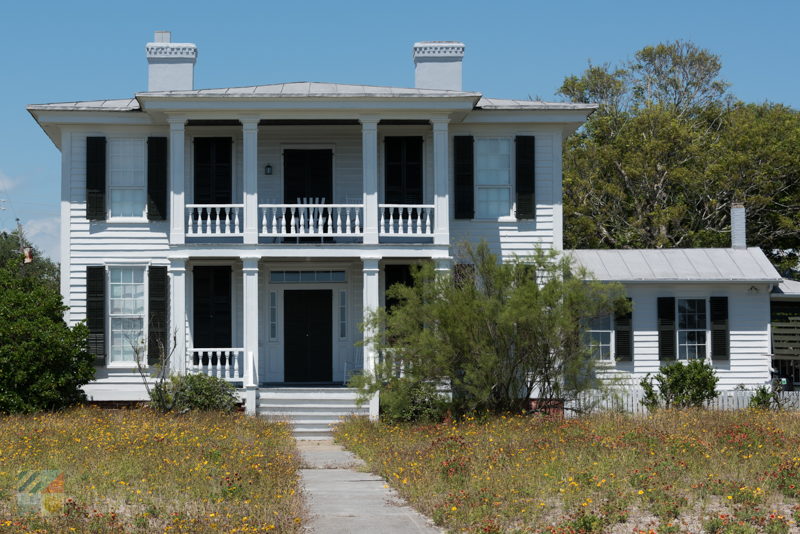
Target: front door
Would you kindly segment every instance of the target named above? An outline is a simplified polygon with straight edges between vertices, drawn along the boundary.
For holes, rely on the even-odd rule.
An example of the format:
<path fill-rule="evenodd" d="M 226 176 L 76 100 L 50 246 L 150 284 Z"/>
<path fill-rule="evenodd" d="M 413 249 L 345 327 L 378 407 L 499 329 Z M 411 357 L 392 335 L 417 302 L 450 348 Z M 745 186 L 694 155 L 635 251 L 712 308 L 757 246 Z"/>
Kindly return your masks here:
<path fill-rule="evenodd" d="M 284 382 L 332 382 L 332 290 L 284 290 Z"/>

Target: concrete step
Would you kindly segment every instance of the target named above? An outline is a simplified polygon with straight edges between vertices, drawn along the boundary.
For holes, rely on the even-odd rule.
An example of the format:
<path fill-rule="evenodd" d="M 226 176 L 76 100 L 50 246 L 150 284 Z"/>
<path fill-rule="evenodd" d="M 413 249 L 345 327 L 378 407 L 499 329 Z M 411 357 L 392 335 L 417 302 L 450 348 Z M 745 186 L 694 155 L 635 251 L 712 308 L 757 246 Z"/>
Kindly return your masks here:
<path fill-rule="evenodd" d="M 257 405 L 257 414 L 287 421 L 292 425 L 294 435 L 299 439 L 320 439 L 329 438 L 331 434 L 331 425 L 335 424 L 343 417 L 350 415 L 368 415 L 370 409 L 365 405 L 360 407 L 356 405 L 357 394 L 355 390 L 344 388 L 318 387 L 280 387 L 276 388 L 263 388 L 259 390 L 259 399 Z"/>

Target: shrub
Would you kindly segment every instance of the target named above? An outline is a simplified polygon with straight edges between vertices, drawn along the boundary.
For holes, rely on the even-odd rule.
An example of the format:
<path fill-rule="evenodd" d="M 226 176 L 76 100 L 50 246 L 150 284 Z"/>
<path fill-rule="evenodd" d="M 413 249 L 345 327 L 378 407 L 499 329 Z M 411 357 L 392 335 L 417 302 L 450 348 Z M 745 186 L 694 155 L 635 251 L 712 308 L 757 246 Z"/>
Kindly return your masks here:
<path fill-rule="evenodd" d="M 664 367 L 653 377 L 649 373 L 639 382 L 644 391 L 644 397 L 641 402 L 650 410 L 656 409 L 660 406 L 681 408 L 692 407 L 702 407 L 704 403 L 717 397 L 716 385 L 718 380 L 712 367 L 703 360 L 693 360 L 685 364 L 677 361 Z"/>
<path fill-rule="evenodd" d="M 26 269 L 34 264 L 23 264 L 21 255 L 0 264 L 0 413 L 28 413 L 38 411 L 59 409 L 81 401 L 86 397 L 80 387 L 94 378 L 93 356 L 86 351 L 87 329 L 82 323 L 70 328 L 63 320 L 63 314 L 66 309 L 55 284 Z"/>
<path fill-rule="evenodd" d="M 189 374 L 181 376 L 172 376 L 168 380 L 157 383 L 150 393 L 151 401 L 151 406 L 162 412 L 174 411 L 183 412 L 192 410 L 203 411 L 232 411 L 238 404 L 234 386 L 219 378 L 202 374 Z"/>

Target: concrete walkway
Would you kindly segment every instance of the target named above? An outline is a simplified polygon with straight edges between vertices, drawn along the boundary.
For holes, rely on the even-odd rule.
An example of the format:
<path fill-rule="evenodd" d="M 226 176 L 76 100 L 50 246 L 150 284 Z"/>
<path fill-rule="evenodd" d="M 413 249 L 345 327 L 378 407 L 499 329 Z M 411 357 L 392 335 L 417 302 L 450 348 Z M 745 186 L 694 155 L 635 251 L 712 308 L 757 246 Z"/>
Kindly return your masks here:
<path fill-rule="evenodd" d="M 364 464 L 361 460 L 330 440 L 319 441 L 299 440 L 298 445 L 304 465 L 300 475 L 311 515 L 308 531 L 320 534 L 357 533 L 361 534 L 382 533 L 418 533 L 431 534 L 443 532 L 434 526 L 432 522 L 405 504 L 394 491 L 385 486 L 385 480 L 375 475 L 362 471 Z"/>

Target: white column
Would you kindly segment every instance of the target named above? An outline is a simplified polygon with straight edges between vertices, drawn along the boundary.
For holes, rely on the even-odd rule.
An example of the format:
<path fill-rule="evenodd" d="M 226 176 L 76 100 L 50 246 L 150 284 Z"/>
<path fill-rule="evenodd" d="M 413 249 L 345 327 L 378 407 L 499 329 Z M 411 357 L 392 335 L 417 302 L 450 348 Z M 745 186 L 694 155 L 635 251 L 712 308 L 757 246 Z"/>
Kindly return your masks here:
<path fill-rule="evenodd" d="M 452 258 L 448 257 L 444 258 L 435 258 L 435 270 L 438 275 L 444 275 L 449 273 L 451 269 L 452 263 Z"/>
<path fill-rule="evenodd" d="M 449 179 L 449 167 L 448 163 L 449 145 L 448 123 L 450 119 L 444 118 L 435 118 L 430 121 L 433 128 L 434 174 L 434 191 L 435 221 L 434 244 L 449 245 Z"/>
<path fill-rule="evenodd" d="M 377 130 L 378 118 L 361 118 L 362 132 L 362 163 L 364 216 L 363 220 L 364 228 L 364 244 L 378 244 L 378 155 Z"/>
<path fill-rule="evenodd" d="M 185 228 L 186 220 L 185 207 L 185 173 L 184 168 L 185 154 L 185 116 L 171 116 L 167 118 L 170 128 L 168 152 L 170 161 L 169 168 L 170 214 L 170 245 L 179 245 L 185 243 Z"/>
<path fill-rule="evenodd" d="M 380 258 L 374 257 L 363 258 L 363 314 L 365 322 L 370 311 L 377 310 L 380 304 L 379 299 L 379 264 Z M 374 346 L 370 343 L 365 343 L 363 347 L 364 354 L 363 361 L 364 372 L 374 373 L 377 356 Z M 369 413 L 370 419 L 375 420 L 378 418 L 378 396 L 377 393 L 369 403 Z M 367 339 L 373 335 L 373 331 L 369 328 L 365 328 L 364 333 L 364 338 Z"/>
<path fill-rule="evenodd" d="M 243 330 L 244 348 L 245 352 L 250 351 L 253 353 L 256 364 L 256 370 L 259 354 L 259 293 L 258 289 L 259 261 L 259 257 L 244 257 L 242 261 L 243 291 Z M 253 382 L 258 383 L 258 378 L 256 375 Z"/>
<path fill-rule="evenodd" d="M 244 244 L 258 244 L 258 201 L 257 197 L 258 177 L 257 151 L 258 147 L 258 127 L 259 119 L 255 117 L 240 117 L 243 129 L 243 163 L 244 185 L 243 191 L 244 203 Z"/>
<path fill-rule="evenodd" d="M 170 307 L 169 338 L 173 343 L 170 366 L 173 373 L 180 374 L 185 374 L 186 370 L 187 349 L 186 344 L 187 335 L 186 328 L 186 258 L 175 258 L 170 260 L 169 274 L 170 278 Z"/>

